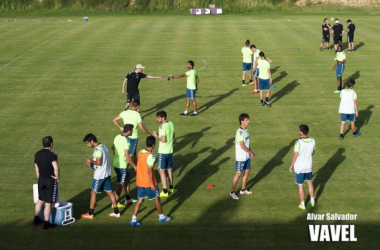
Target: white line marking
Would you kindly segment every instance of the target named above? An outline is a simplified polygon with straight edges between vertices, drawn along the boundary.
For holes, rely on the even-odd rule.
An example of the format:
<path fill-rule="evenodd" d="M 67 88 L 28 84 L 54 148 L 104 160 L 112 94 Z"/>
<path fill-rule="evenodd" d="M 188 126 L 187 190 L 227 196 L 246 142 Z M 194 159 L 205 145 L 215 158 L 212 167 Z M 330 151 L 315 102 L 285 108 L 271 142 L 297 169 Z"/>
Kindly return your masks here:
<path fill-rule="evenodd" d="M 12 64 L 14 62 L 21 58 L 25 55 L 36 49 L 46 43 L 55 38 L 64 32 L 68 31 L 66 29 L 61 32 L 48 39 L 31 49 L 25 52 L 19 56 L 15 58 L 8 63 L 0 67 L 0 71 Z"/>

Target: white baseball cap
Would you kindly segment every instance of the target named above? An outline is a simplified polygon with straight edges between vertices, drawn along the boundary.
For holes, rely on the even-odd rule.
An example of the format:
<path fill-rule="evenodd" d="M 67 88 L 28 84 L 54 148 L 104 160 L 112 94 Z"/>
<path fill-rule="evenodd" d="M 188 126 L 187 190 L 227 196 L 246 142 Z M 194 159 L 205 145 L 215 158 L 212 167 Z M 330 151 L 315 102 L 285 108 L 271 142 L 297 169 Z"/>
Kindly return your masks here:
<path fill-rule="evenodd" d="M 142 64 L 138 64 L 134 67 L 137 69 L 144 69 L 145 68 Z"/>

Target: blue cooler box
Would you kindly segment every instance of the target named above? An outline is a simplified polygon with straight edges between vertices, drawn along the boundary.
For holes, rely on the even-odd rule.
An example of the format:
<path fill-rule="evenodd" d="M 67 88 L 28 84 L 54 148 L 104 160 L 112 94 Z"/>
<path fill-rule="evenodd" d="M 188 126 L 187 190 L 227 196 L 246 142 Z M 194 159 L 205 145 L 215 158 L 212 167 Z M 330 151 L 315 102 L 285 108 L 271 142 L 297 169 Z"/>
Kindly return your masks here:
<path fill-rule="evenodd" d="M 75 222 L 75 218 L 73 218 L 73 204 L 68 202 L 64 202 L 60 201 L 59 203 L 59 207 L 52 207 L 51 213 L 50 217 L 49 222 L 53 224 L 64 226 L 72 223 Z M 43 221 L 44 219 L 44 209 L 45 207 L 43 206 L 39 215 L 39 216 Z"/>

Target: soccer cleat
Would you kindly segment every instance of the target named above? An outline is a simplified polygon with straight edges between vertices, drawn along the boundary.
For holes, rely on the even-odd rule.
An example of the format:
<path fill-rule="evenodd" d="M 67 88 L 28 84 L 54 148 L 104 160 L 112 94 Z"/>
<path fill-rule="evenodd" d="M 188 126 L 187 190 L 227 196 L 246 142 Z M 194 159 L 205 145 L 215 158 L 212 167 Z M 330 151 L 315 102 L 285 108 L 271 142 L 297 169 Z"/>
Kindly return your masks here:
<path fill-rule="evenodd" d="M 249 82 L 249 85 L 253 85 L 253 82 Z"/>
<path fill-rule="evenodd" d="M 353 137 L 357 137 L 361 135 L 361 132 L 357 132 L 356 134 L 353 134 Z"/>
<path fill-rule="evenodd" d="M 137 221 L 135 222 L 131 221 L 130 224 L 132 227 L 137 226 L 142 226 L 143 224 Z"/>
<path fill-rule="evenodd" d="M 82 214 L 81 217 L 85 219 L 93 219 L 94 218 L 94 214 L 91 215 L 88 213 L 84 214 Z"/>
<path fill-rule="evenodd" d="M 343 135 L 340 135 L 339 139 L 342 140 L 343 140 Z"/>
<path fill-rule="evenodd" d="M 328 51 L 331 51 L 330 47 L 329 49 L 328 47 Z"/>
<path fill-rule="evenodd" d="M 162 218 L 159 218 L 159 222 L 166 222 L 172 220 L 172 217 L 168 216 L 165 216 L 167 217 L 160 219 Z"/>
<path fill-rule="evenodd" d="M 38 217 L 37 217 L 33 220 L 32 227 L 36 227 L 42 223 L 44 221 L 42 220 Z"/>
<path fill-rule="evenodd" d="M 184 112 L 179 114 L 182 116 L 187 116 L 189 114 Z"/>
<path fill-rule="evenodd" d="M 175 190 L 173 187 L 173 189 L 169 189 L 169 193 L 172 194 L 176 191 Z"/>
<path fill-rule="evenodd" d="M 137 202 L 137 200 L 130 198 L 132 199 L 126 200 L 125 199 L 125 204 L 132 204 Z"/>
<path fill-rule="evenodd" d="M 302 210 L 305 210 L 305 206 L 299 205 L 298 208 Z"/>
<path fill-rule="evenodd" d="M 55 224 L 51 224 L 49 221 L 48 223 L 44 223 L 42 229 L 46 230 L 55 228 L 56 225 Z"/>
<path fill-rule="evenodd" d="M 315 202 L 311 202 L 311 207 L 315 207 Z"/>
<path fill-rule="evenodd" d="M 242 88 L 243 87 L 249 86 L 246 84 L 242 84 Z"/>
<path fill-rule="evenodd" d="M 189 115 L 191 116 L 197 116 L 198 114 L 199 113 L 194 113 L 194 112 Z"/>
<path fill-rule="evenodd" d="M 117 207 L 120 208 L 124 208 L 125 206 L 125 205 L 121 203 L 117 203 Z M 111 208 L 115 208 L 114 207 L 111 203 Z"/>
<path fill-rule="evenodd" d="M 264 106 L 266 104 L 263 102 L 261 102 L 260 106 Z"/>
<path fill-rule="evenodd" d="M 119 218 L 120 217 L 120 213 L 115 214 L 117 213 L 109 213 L 108 216 L 110 217 L 114 217 Z"/>
<path fill-rule="evenodd" d="M 265 101 L 265 104 L 269 107 L 271 107 L 271 104 L 267 101 Z"/>
<path fill-rule="evenodd" d="M 238 200 L 240 198 L 234 193 L 230 193 L 230 197 L 235 200 Z"/>
<path fill-rule="evenodd" d="M 321 51 L 322 51 L 322 48 L 318 49 Z"/>
<path fill-rule="evenodd" d="M 253 193 L 251 191 L 245 190 L 244 191 L 240 190 L 240 194 L 243 195 L 250 195 Z"/>
<path fill-rule="evenodd" d="M 162 191 L 161 190 L 160 197 L 168 197 L 169 196 L 169 192 L 165 193 L 166 192 Z"/>
<path fill-rule="evenodd" d="M 340 94 L 340 90 L 335 90 L 334 93 L 338 94 L 339 92 Z"/>

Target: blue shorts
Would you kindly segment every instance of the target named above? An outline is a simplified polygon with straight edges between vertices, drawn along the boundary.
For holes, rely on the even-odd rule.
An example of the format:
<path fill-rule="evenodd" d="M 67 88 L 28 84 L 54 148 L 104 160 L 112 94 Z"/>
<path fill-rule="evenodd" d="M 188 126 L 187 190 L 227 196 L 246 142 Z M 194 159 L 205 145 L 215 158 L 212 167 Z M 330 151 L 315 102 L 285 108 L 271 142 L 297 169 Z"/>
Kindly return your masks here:
<path fill-rule="evenodd" d="M 251 168 L 251 160 L 249 159 L 245 161 L 236 161 L 235 168 L 235 172 L 238 173 L 238 172 L 241 173 L 246 170 L 250 170 Z"/>
<path fill-rule="evenodd" d="M 243 72 L 244 71 L 251 71 L 252 67 L 252 63 L 247 63 L 243 62 L 242 65 Z"/>
<path fill-rule="evenodd" d="M 129 176 L 129 173 L 127 169 L 125 168 L 120 168 L 114 167 L 115 173 L 116 171 L 117 179 L 117 183 L 122 184 L 120 183 L 124 183 Z"/>
<path fill-rule="evenodd" d="M 97 193 L 101 193 L 103 191 L 108 192 L 112 192 L 112 189 L 111 176 L 110 176 L 103 179 L 93 179 L 92 187 L 92 191 Z"/>
<path fill-rule="evenodd" d="M 299 174 L 295 173 L 295 182 L 300 185 L 304 184 L 304 181 L 311 181 L 312 179 L 312 172 L 308 172 L 310 173 L 301 173 Z"/>
<path fill-rule="evenodd" d="M 172 161 L 173 155 L 172 153 L 166 154 L 164 154 L 158 153 L 158 170 L 163 170 L 168 169 L 166 170 L 172 169 Z"/>
<path fill-rule="evenodd" d="M 255 68 L 257 69 L 253 72 L 253 77 L 258 77 L 259 75 L 259 68 Z"/>
<path fill-rule="evenodd" d="M 259 81 L 258 88 L 260 90 L 269 90 L 270 88 L 270 79 L 260 79 L 259 77 Z"/>
<path fill-rule="evenodd" d="M 155 198 L 159 197 L 159 190 L 158 185 L 155 185 L 156 191 L 152 191 L 150 187 L 137 187 L 137 198 L 140 199 L 148 198 L 150 200 L 157 199 Z"/>
<path fill-rule="evenodd" d="M 343 64 L 338 64 L 336 67 L 336 76 L 338 77 L 342 77 L 345 67 L 345 65 Z"/>
<path fill-rule="evenodd" d="M 130 144 L 129 151 L 130 156 L 132 156 L 136 155 L 137 146 L 138 142 L 138 138 L 134 139 L 135 138 L 131 138 L 127 136 L 126 137 L 127 139 Z"/>
<path fill-rule="evenodd" d="M 341 114 L 341 122 L 345 122 L 347 121 L 351 122 L 355 122 L 355 114 Z"/>
<path fill-rule="evenodd" d="M 188 98 L 192 100 L 196 99 L 195 98 L 195 89 L 186 89 L 186 98 Z"/>

